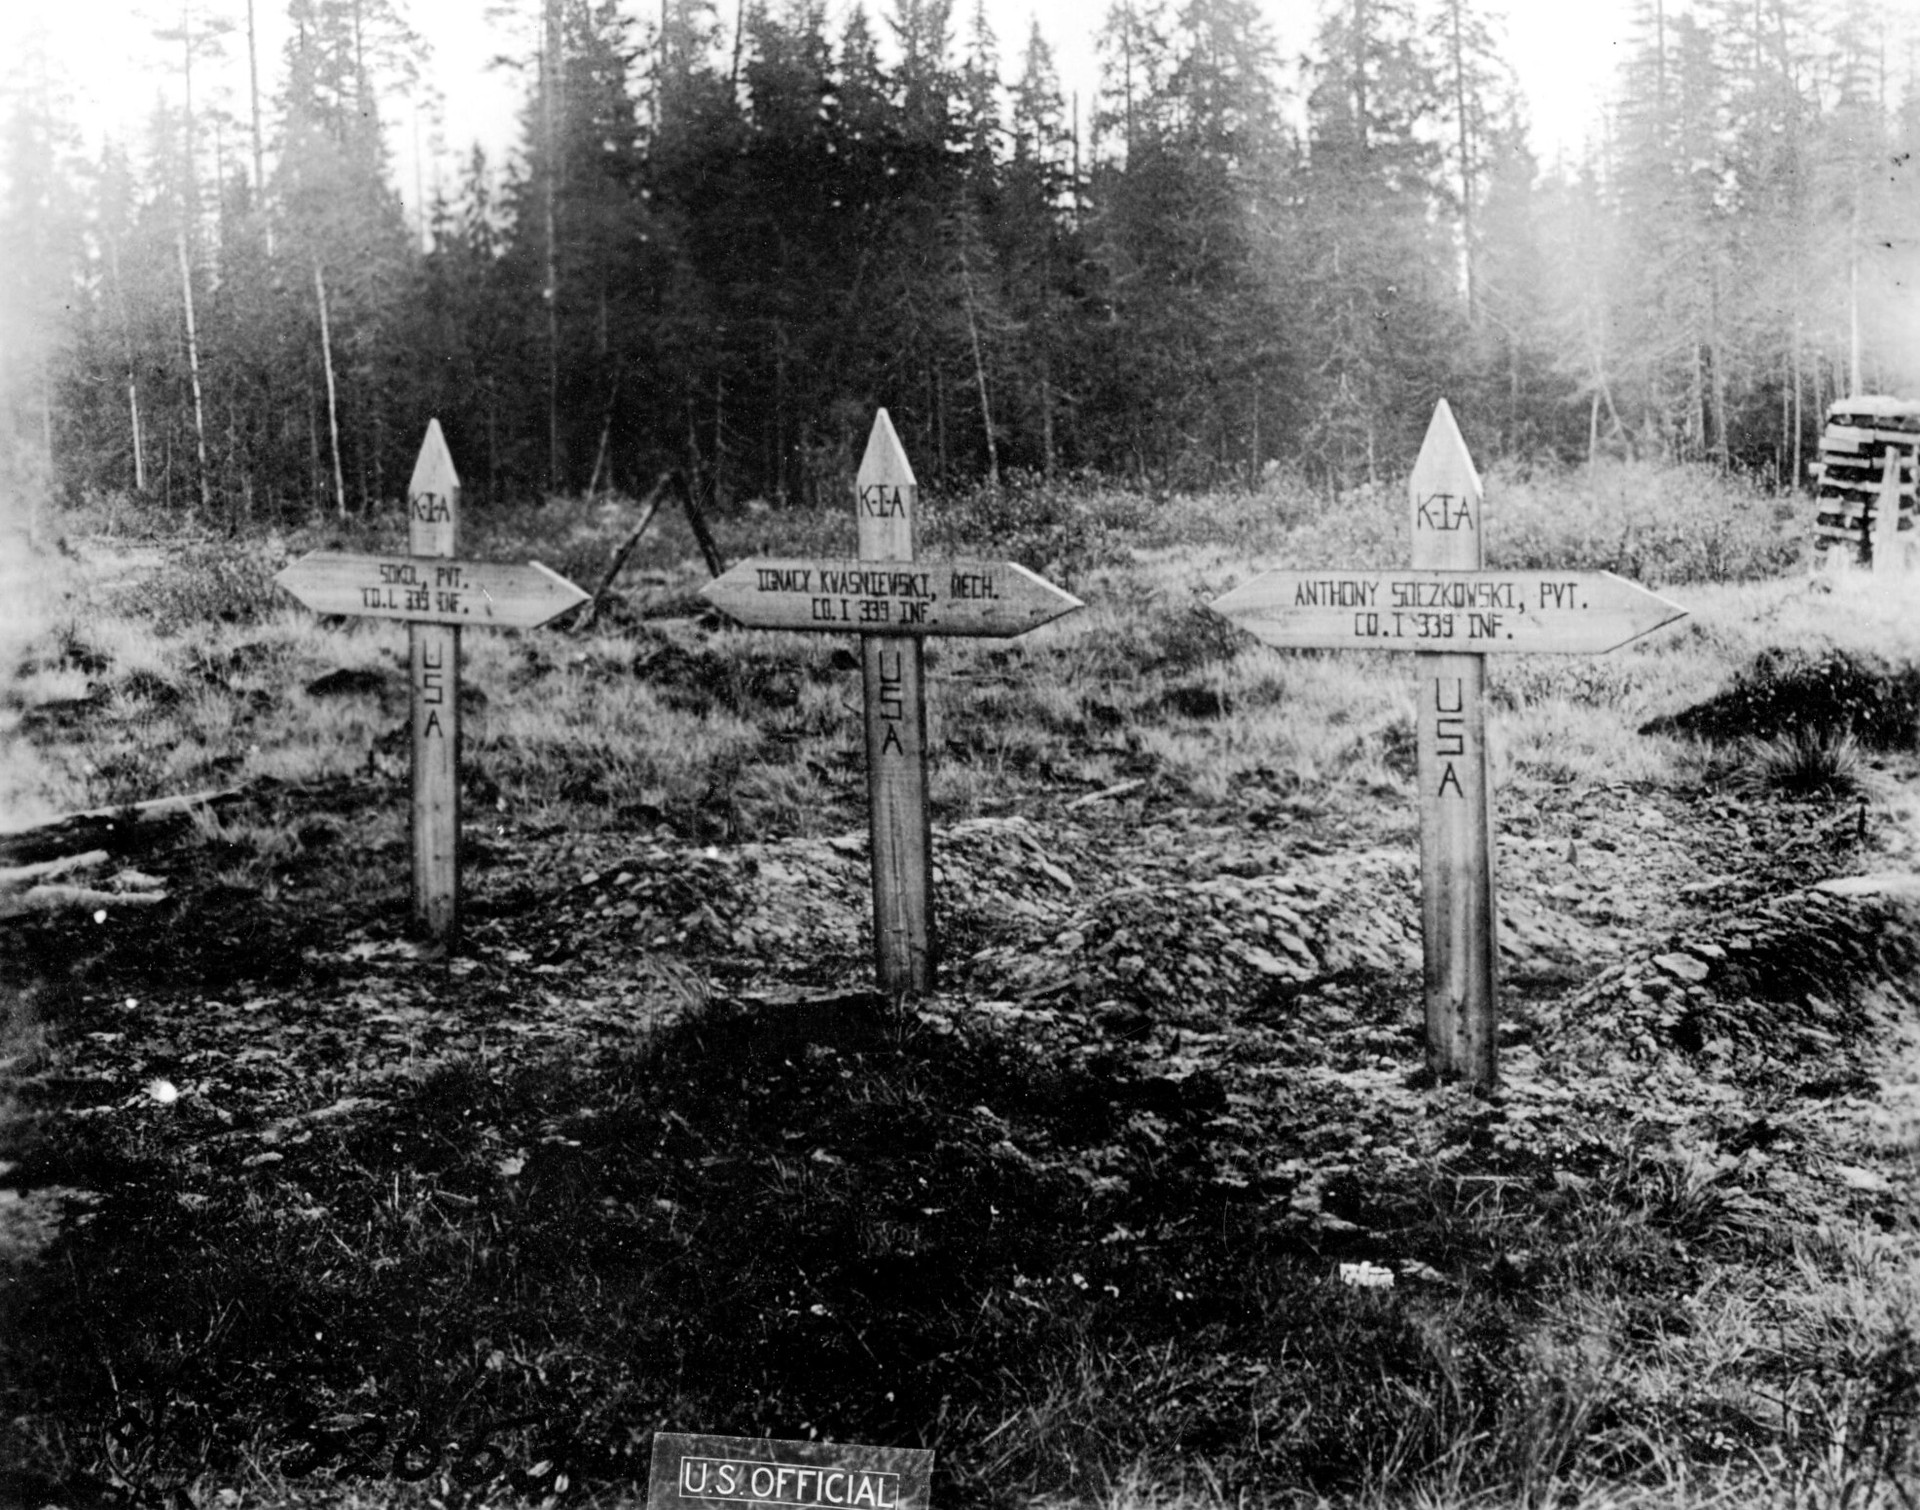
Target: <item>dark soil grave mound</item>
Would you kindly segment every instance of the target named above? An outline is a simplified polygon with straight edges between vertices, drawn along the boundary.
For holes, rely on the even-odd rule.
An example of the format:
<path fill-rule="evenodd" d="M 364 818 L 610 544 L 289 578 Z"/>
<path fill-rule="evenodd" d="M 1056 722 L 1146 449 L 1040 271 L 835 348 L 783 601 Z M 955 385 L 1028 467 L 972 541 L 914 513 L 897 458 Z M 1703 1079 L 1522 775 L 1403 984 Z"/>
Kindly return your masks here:
<path fill-rule="evenodd" d="M 1896 667 L 1876 656 L 1833 650 L 1816 653 L 1768 648 L 1729 687 L 1704 703 L 1642 725 L 1642 734 L 1678 734 L 1702 740 L 1733 742 L 1745 739 L 1772 739 L 1810 729 L 1850 734 L 1864 747 L 1885 751 L 1920 749 L 1920 666 Z"/>
<path fill-rule="evenodd" d="M 1160 1346 L 1202 1328 L 1239 1383 L 1174 1414 L 1182 1449 L 1229 1443 L 1266 1357 L 1319 1300 L 1318 1329 L 1384 1322 L 1324 1287 L 1324 1254 L 1261 1221 L 1256 1193 L 1217 1177 L 1218 1101 L 1109 1059 L 1064 1062 L 996 1032 L 896 1017 L 866 997 L 744 1010 L 717 1003 L 633 1058 L 588 1069 L 554 1063 L 505 1074 L 456 1063 L 352 1116 L 306 1116 L 284 1131 L 150 1117 L 131 1139 L 100 1124 L 63 1149 L 27 1152 L 19 1178 L 100 1192 L 101 1214 L 63 1238 L 9 1310 L 20 1383 L 136 1443 L 148 1474 L 232 1469 L 257 1453 L 288 1475 L 384 1476 L 393 1463 L 442 1464 L 489 1421 L 510 1461 L 555 1464 L 575 1480 L 632 1477 L 630 1422 L 692 1418 L 738 1433 L 896 1440 L 976 1434 L 1035 1352 L 1077 1350 L 1095 1335 Z M 1370 1359 L 1259 1472 L 1343 1481 L 1359 1471 L 1345 1438 L 1352 1414 L 1390 1411 L 1399 1374 L 1429 1385 L 1438 1362 L 1415 1346 L 1379 1368 Z M 320 1229 L 331 1216 L 360 1225 L 386 1256 L 377 1273 L 345 1286 Z M 76 1339 L 105 1328 L 122 1342 L 115 1378 Z M 947 1503 L 982 1499 L 943 1460 Z M 305 1219 L 263 1225 L 267 1207 Z"/>

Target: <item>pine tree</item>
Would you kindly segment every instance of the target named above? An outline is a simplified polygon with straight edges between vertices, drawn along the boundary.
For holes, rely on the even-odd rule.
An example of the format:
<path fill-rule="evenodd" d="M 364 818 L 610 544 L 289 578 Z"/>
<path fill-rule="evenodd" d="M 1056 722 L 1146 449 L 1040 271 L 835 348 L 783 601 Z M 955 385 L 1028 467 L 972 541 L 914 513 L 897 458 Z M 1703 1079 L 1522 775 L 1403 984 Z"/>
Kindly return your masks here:
<path fill-rule="evenodd" d="M 339 514 L 347 513 L 350 493 L 364 511 L 404 474 L 404 454 L 426 419 L 394 412 L 403 355 L 398 340 L 399 320 L 417 270 L 398 195 L 391 185 L 378 108 L 376 21 L 391 15 L 383 0 L 292 0 L 282 149 L 273 184 L 285 288 L 312 295 L 293 344 L 315 363 L 307 394 L 309 436 L 322 462 L 317 480 Z"/>
<path fill-rule="evenodd" d="M 1032 23 L 1011 102 L 1011 154 L 1001 173 L 1001 211 L 994 232 L 1009 295 L 1009 312 L 1022 343 L 1016 402 L 1030 427 L 1030 445 L 1045 476 L 1053 476 L 1063 448 L 1057 424 L 1064 403 L 1078 397 L 1072 371 L 1075 314 L 1084 289 L 1084 253 L 1074 216 L 1082 191 L 1073 174 L 1071 138 L 1053 55 L 1036 20 Z"/>
<path fill-rule="evenodd" d="M 86 328 L 73 312 L 80 307 L 84 265 L 82 208 L 72 186 L 76 140 L 42 35 L 30 34 L 26 54 L 15 63 L 16 94 L 6 121 L 0 169 L 5 195 L 0 207 L 0 485 L 35 509 L 60 486 L 64 405 L 61 400 L 61 377 Z"/>
<path fill-rule="evenodd" d="M 1429 126 L 1439 118 L 1445 85 L 1412 10 L 1401 0 L 1344 0 L 1323 22 L 1310 70 L 1307 152 L 1298 218 L 1292 227 L 1298 283 L 1304 293 L 1302 360 L 1311 376 L 1304 448 L 1309 465 L 1340 481 L 1377 478 L 1388 454 L 1411 453 L 1433 400 L 1451 386 L 1457 302 L 1453 261 L 1439 231 L 1447 202 L 1442 157 Z"/>

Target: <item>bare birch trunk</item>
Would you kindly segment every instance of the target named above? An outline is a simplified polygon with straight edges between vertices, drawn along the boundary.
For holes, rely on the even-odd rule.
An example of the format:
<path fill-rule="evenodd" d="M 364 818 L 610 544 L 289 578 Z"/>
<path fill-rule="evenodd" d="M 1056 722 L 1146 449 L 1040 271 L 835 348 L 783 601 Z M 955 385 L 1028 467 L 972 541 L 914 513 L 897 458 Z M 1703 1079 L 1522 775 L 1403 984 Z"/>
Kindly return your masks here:
<path fill-rule="evenodd" d="M 727 459 L 725 420 L 724 375 L 716 375 L 715 386 L 711 478 L 710 501 L 725 506 L 725 470 Z"/>
<path fill-rule="evenodd" d="M 136 377 L 133 368 L 129 366 L 127 376 L 127 390 L 129 402 L 135 471 L 136 492 L 142 495 L 146 492 L 146 481 L 143 440 Z"/>
<path fill-rule="evenodd" d="M 199 475 L 199 496 L 201 508 L 211 513 L 210 484 L 205 434 L 205 426 L 194 303 L 185 229 L 184 225 L 177 231 L 176 244 L 183 286 L 183 299 L 189 361 L 190 380 L 194 406 L 194 417 Z"/>
<path fill-rule="evenodd" d="M 1860 210 L 1859 193 L 1856 187 L 1850 227 L 1848 268 L 1849 330 L 1849 397 L 1862 392 L 1862 371 L 1859 296 L 1859 242 Z"/>
<path fill-rule="evenodd" d="M 1260 484 L 1262 463 L 1261 452 L 1262 439 L 1261 434 L 1263 385 L 1256 381 L 1253 394 L 1251 437 L 1248 487 L 1256 490 Z"/>
<path fill-rule="evenodd" d="M 1731 464 L 1727 414 L 1727 387 L 1725 371 L 1726 349 L 1722 339 L 1721 293 L 1717 270 L 1711 279 L 1711 329 L 1709 355 L 1712 365 L 1710 395 L 1715 438 L 1714 445 L 1716 460 L 1723 470 L 1729 469 Z"/>
<path fill-rule="evenodd" d="M 778 504 L 785 506 L 789 494 L 787 403 L 787 332 L 784 322 L 776 322 L 774 346 L 775 350 L 774 457 L 774 494 Z"/>
<path fill-rule="evenodd" d="M 337 412 L 337 392 L 334 365 L 332 360 L 328 303 L 321 264 L 316 260 L 314 264 L 314 278 L 320 318 L 323 362 L 327 392 L 327 402 L 332 468 L 337 516 L 344 519 L 348 516 L 340 448 Z"/>
<path fill-rule="evenodd" d="M 1463 192 L 1461 220 L 1464 273 L 1468 324 L 1472 327 L 1476 316 L 1476 293 L 1474 273 L 1473 198 L 1474 181 L 1466 98 L 1461 20 L 1461 0 L 1449 0 L 1451 24 L 1451 44 Z"/>
<path fill-rule="evenodd" d="M 963 286 L 966 291 L 966 313 L 989 461 L 989 484 L 996 492 L 1001 484 L 997 447 L 981 344 L 975 315 L 973 287 L 970 272 L 966 271 L 963 263 Z"/>
<path fill-rule="evenodd" d="M 1781 391 L 1781 433 L 1775 447 L 1775 472 L 1776 492 L 1780 492 L 1784 484 L 1788 463 L 1788 434 L 1791 421 L 1792 397 L 1790 392 L 1791 376 L 1791 361 L 1789 357 L 1788 370 L 1783 375 L 1783 383 Z"/>
<path fill-rule="evenodd" d="M 544 232 L 544 298 L 546 316 L 548 356 L 547 389 L 549 456 L 549 487 L 557 492 L 561 484 L 561 459 L 558 411 L 558 351 L 556 217 L 556 183 L 559 167 L 556 148 L 554 118 L 554 95 L 559 86 L 558 30 L 550 0 L 543 52 L 542 127 L 546 157 L 543 202 Z"/>
<path fill-rule="evenodd" d="M 109 264 L 120 327 L 125 365 L 135 477 L 136 492 L 142 496 L 146 491 L 146 475 L 143 437 L 138 398 L 136 366 L 116 241 L 109 237 L 107 247 Z"/>
<path fill-rule="evenodd" d="M 1804 422 L 1803 409 L 1803 384 L 1800 317 L 1796 313 L 1792 344 L 1792 433 L 1793 487 L 1798 490 L 1804 476 L 1803 445 L 1802 435 Z"/>
<path fill-rule="evenodd" d="M 611 430 L 621 384 L 622 371 L 616 370 L 604 411 L 594 466 L 587 489 L 588 497 L 597 496 L 604 473 L 609 489 L 613 486 L 608 461 L 609 457 Z"/>
<path fill-rule="evenodd" d="M 254 172 L 254 192 L 257 210 L 264 197 L 264 160 L 257 64 L 257 40 L 255 20 L 254 0 L 247 0 L 247 34 L 252 152 Z"/>
<path fill-rule="evenodd" d="M 1053 396 L 1049 366 L 1043 362 L 1041 378 L 1041 411 L 1043 446 L 1043 468 L 1045 477 L 1050 480 L 1054 477 L 1056 469 L 1056 441 L 1053 408 Z"/>

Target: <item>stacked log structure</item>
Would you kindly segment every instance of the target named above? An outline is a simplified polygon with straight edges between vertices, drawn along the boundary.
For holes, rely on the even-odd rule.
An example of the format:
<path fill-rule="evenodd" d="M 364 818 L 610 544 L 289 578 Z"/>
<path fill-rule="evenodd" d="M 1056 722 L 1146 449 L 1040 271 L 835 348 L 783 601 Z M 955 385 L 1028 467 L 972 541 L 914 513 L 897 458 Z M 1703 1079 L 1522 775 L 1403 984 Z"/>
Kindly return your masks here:
<path fill-rule="evenodd" d="M 1916 498 L 1916 473 L 1920 471 L 1920 401 L 1877 395 L 1857 395 L 1836 401 L 1829 407 L 1822 436 L 1820 460 L 1811 468 L 1818 495 L 1814 541 L 1816 569 L 1828 566 L 1920 565 L 1920 502 Z M 1879 537 L 1892 540 L 1900 559 L 1890 563 L 1875 562 L 1874 551 L 1890 466 L 1894 469 L 1899 513 L 1892 532 Z"/>

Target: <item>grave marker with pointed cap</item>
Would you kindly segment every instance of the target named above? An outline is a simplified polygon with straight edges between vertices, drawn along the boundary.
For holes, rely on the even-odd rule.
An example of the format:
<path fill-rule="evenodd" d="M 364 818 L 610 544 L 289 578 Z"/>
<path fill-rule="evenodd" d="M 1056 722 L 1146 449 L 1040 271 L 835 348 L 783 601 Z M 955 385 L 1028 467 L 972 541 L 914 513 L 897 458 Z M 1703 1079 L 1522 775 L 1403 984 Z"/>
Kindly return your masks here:
<path fill-rule="evenodd" d="M 864 695 L 876 963 L 881 990 L 889 994 L 930 992 L 935 962 L 932 929 L 932 875 L 922 643 L 920 639 L 862 634 L 860 644 Z M 878 412 L 856 477 L 858 552 L 865 561 L 914 560 L 917 481 L 885 408 Z"/>
<path fill-rule="evenodd" d="M 1082 606 L 1079 600 L 1012 562 L 918 562 L 915 555 L 916 479 L 885 408 L 878 411 L 856 479 L 858 561 L 750 558 L 705 587 L 702 595 L 748 627 L 860 633 L 864 694 L 876 966 L 880 988 L 891 995 L 924 995 L 932 989 L 935 958 L 922 641 L 926 636 L 1016 636 Z"/>
<path fill-rule="evenodd" d="M 1420 796 L 1424 997 L 1429 1060 L 1436 1072 L 1487 1087 L 1495 1080 L 1497 945 L 1492 872 L 1491 813 L 1483 701 L 1485 657 L 1469 652 L 1420 653 L 1416 698 L 1416 772 Z M 1481 482 L 1445 399 L 1438 402 L 1409 482 L 1413 566 L 1470 572 L 1483 566 L 1484 537 Z"/>
<path fill-rule="evenodd" d="M 456 941 L 459 927 L 459 628 L 445 623 L 411 623 L 409 629 L 412 724 L 412 907 L 414 920 L 432 939 Z M 408 486 L 409 549 L 415 557 L 450 560 L 456 556 L 459 480 L 436 417 L 430 422 Z"/>
<path fill-rule="evenodd" d="M 586 601 L 588 594 L 537 563 L 520 565 L 457 561 L 459 480 L 437 419 L 431 420 L 408 487 L 409 555 L 380 557 L 316 551 L 287 566 L 275 581 L 316 613 L 403 619 L 409 627 L 412 772 L 412 913 L 415 924 L 432 939 L 450 946 L 457 942 L 460 917 L 459 856 L 459 638 L 462 625 L 534 628 Z"/>
<path fill-rule="evenodd" d="M 1259 575 L 1209 606 L 1271 644 L 1299 648 L 1412 650 L 1418 653 L 1416 763 L 1421 821 L 1423 957 L 1428 1062 L 1436 1075 L 1490 1087 L 1495 1078 L 1497 944 L 1490 799 L 1483 701 L 1484 655 L 1501 652 L 1603 653 L 1685 615 L 1685 609 L 1610 573 L 1485 572 L 1481 481 L 1445 399 L 1437 406 L 1409 481 L 1412 569 L 1400 571 L 1273 571 Z"/>

